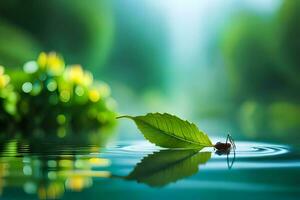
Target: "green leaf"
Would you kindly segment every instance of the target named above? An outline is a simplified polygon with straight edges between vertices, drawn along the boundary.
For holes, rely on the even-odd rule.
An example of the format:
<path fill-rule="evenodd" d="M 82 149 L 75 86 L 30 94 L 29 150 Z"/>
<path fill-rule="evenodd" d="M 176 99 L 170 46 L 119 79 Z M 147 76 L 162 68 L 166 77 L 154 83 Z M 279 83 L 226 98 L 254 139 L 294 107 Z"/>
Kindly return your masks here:
<path fill-rule="evenodd" d="M 175 116 L 166 113 L 162 114 L 158 113 L 150 113 L 144 116 L 138 116 L 134 117 L 130 116 L 122 116 L 117 118 L 128 118 L 134 120 L 134 121 L 139 129 L 149 141 L 159 146 L 169 148 L 190 148 L 201 149 L 205 147 L 214 147 L 208 136 L 203 132 L 199 130 L 195 124 L 183 120 Z"/>
<path fill-rule="evenodd" d="M 138 163 L 134 169 L 125 179 L 130 180 L 134 180 L 140 183 L 144 183 L 151 186 L 160 187 L 192 175 L 198 172 L 198 168 L 199 164 L 203 164 L 207 162 L 211 157 L 211 152 L 200 152 L 193 150 L 162 150 L 156 153 L 144 157 L 140 163 Z"/>

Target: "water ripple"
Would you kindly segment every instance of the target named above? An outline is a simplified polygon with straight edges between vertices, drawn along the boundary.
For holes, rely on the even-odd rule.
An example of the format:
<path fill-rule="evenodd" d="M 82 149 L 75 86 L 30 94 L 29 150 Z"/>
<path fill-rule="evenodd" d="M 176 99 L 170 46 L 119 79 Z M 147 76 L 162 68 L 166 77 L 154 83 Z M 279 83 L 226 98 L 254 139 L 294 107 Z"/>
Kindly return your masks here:
<path fill-rule="evenodd" d="M 263 157 L 276 156 L 289 153 L 290 151 L 290 147 L 286 145 L 274 144 L 270 143 L 254 142 L 253 142 L 240 141 L 236 142 L 236 156 L 240 158 L 251 158 L 256 157 L 254 158 Z M 150 153 L 156 151 L 158 151 L 162 149 L 146 141 L 125 141 L 117 144 L 118 145 L 112 146 L 107 148 L 107 152 L 112 153 L 129 154 L 146 153 Z M 212 148 L 205 148 L 201 151 L 209 151 L 213 152 L 215 150 Z"/>
<path fill-rule="evenodd" d="M 237 142 L 236 145 L 237 146 L 236 151 L 237 157 L 243 158 L 258 157 L 275 156 L 283 154 L 288 154 L 286 153 L 290 152 L 290 147 L 285 145 L 274 144 L 270 143 L 250 142 Z"/>

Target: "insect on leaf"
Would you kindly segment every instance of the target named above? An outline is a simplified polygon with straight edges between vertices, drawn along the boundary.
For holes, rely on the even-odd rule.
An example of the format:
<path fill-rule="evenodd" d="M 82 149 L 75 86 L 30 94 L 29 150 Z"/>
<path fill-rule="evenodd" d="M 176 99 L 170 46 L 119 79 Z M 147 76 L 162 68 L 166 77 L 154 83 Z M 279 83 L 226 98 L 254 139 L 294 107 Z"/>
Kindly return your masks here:
<path fill-rule="evenodd" d="M 144 116 L 138 116 L 134 117 L 130 116 L 122 116 L 117 118 L 128 118 L 134 120 L 134 121 L 139 129 L 143 134 L 146 139 L 155 144 L 162 147 L 171 148 L 186 148 L 201 149 L 205 147 L 212 147 L 213 145 L 207 134 L 199 130 L 195 124 L 183 120 L 173 115 L 165 113 L 164 114 L 158 113 L 150 113 Z"/>

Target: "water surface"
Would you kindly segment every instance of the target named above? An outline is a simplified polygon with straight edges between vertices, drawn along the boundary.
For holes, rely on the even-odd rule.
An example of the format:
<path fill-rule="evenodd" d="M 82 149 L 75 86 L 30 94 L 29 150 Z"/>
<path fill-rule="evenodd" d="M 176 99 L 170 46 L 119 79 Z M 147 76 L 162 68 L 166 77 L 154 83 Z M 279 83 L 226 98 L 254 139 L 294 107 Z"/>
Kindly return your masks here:
<path fill-rule="evenodd" d="M 76 139 L 62 142 L 61 140 L 27 140 L 14 138 L 5 140 L 1 143 L 0 166 L 0 193 L 2 199 L 43 199 L 48 198 L 77 199 L 133 199 L 137 198 L 148 199 L 183 199 L 187 198 L 196 199 L 298 199 L 300 192 L 300 155 L 297 147 L 280 144 L 240 141 L 235 142 L 237 147 L 235 154 L 225 155 L 217 155 L 212 148 L 202 149 L 199 153 L 193 150 L 181 149 L 168 150 L 156 147 L 144 140 L 126 141 L 114 141 L 105 145 L 94 142 L 84 142 L 80 139 Z"/>

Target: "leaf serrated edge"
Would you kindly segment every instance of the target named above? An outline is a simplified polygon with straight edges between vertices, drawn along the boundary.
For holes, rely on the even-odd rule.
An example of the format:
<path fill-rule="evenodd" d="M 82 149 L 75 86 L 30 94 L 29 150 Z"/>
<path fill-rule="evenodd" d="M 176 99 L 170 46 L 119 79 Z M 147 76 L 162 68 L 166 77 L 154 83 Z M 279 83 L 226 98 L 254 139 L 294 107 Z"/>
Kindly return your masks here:
<path fill-rule="evenodd" d="M 151 114 L 154 115 L 167 115 L 166 118 L 167 116 L 170 120 L 169 116 L 176 118 L 180 121 L 186 121 L 191 127 L 192 125 L 196 127 L 198 131 L 202 133 L 203 135 L 207 136 L 209 143 L 205 144 L 203 143 L 190 141 L 172 134 L 168 134 L 168 132 L 166 131 L 164 131 L 159 128 L 154 127 L 164 133 L 164 134 L 177 139 L 191 144 L 198 145 L 200 147 L 214 147 L 214 146 L 210 140 L 207 134 L 202 131 L 200 131 L 196 124 L 193 123 L 188 121 L 189 120 L 183 120 L 175 115 L 172 115 L 168 113 L 161 113 L 158 112 L 154 113 L 147 113 L 146 115 L 142 116 L 137 116 L 135 117 L 129 116 L 130 119 L 133 119 L 137 117 L 146 117 L 146 116 Z M 147 124 L 151 126 L 154 126 L 143 120 L 140 120 Z M 128 119 L 128 116 L 124 116 L 127 117 Z M 154 142 L 149 141 L 152 143 Z M 147 139 L 146 136 L 145 138 Z"/>
<path fill-rule="evenodd" d="M 214 147 L 214 146 L 210 140 L 209 138 L 208 138 L 209 144 L 198 143 L 188 140 L 182 138 L 172 134 L 168 134 L 168 132 L 162 130 L 156 127 L 155 128 L 163 132 L 164 134 L 177 139 L 191 144 L 196 145 L 203 148 L 204 147 Z M 157 113 L 147 113 L 146 115 L 142 116 L 133 116 L 125 115 L 116 117 L 116 119 L 124 118 L 128 118 L 134 120 L 138 117 L 146 117 L 146 116 L 151 114 L 154 115 L 156 114 L 163 115 L 165 114 L 176 118 L 182 121 L 186 121 L 187 122 L 191 125 L 193 125 L 199 130 L 197 126 L 193 123 L 192 123 L 187 120 L 183 120 L 178 117 L 177 116 L 166 113 L 161 113 L 155 112 Z M 143 134 L 144 138 L 146 139 L 153 144 L 157 146 L 157 144 L 149 139 Z M 145 121 L 140 119 L 143 123 L 150 125 L 148 126 L 154 126 Z M 201 131 L 202 133 L 208 137 L 204 132 Z M 193 147 L 195 148 L 191 148 L 191 149 L 195 149 L 198 147 Z M 138 127 L 140 131 L 141 131 L 139 127 Z"/>

